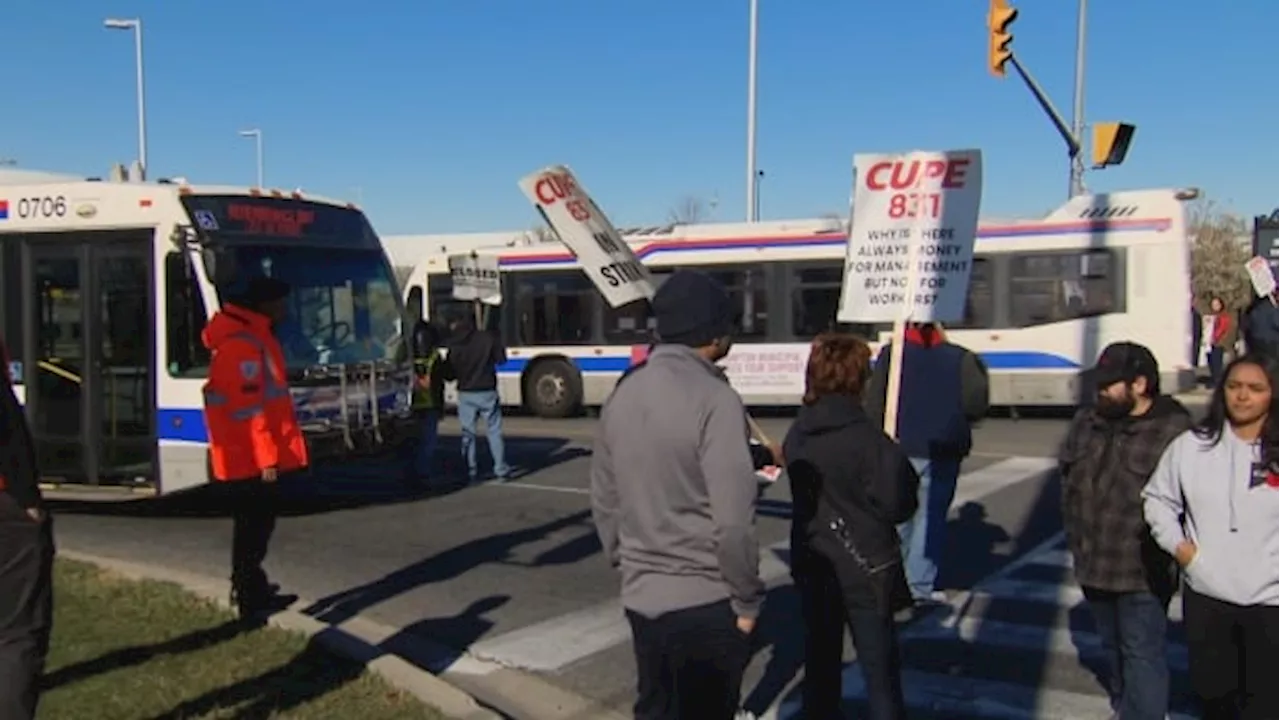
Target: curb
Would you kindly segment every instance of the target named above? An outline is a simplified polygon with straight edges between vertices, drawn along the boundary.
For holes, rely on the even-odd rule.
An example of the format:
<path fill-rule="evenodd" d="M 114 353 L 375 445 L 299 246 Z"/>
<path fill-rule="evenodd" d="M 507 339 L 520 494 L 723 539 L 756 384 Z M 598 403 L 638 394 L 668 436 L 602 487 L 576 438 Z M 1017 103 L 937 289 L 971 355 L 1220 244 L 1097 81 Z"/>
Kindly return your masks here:
<path fill-rule="evenodd" d="M 565 690 L 528 673 L 480 660 L 424 639 L 415 638 L 411 646 L 395 654 L 379 646 L 400 630 L 357 615 L 335 626 L 297 611 L 313 604 L 302 597 L 288 609 L 272 614 L 268 624 L 316 639 L 329 650 L 360 663 L 384 681 L 457 720 L 625 720 L 625 716 L 605 708 L 590 699 Z M 89 563 L 134 579 L 146 579 L 173 583 L 222 607 L 229 608 L 229 582 L 177 570 L 59 548 L 57 555 L 71 560 Z"/>

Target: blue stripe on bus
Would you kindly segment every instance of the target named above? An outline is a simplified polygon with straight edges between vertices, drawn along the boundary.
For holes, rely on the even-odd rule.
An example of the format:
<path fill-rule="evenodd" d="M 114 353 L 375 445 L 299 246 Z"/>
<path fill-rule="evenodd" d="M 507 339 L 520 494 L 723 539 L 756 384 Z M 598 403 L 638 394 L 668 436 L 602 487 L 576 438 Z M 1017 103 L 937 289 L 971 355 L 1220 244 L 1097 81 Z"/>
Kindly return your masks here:
<path fill-rule="evenodd" d="M 1064 357 L 1049 353 L 1026 351 L 993 351 L 979 354 L 990 369 L 1009 370 L 1043 370 L 1080 368 L 1079 364 Z M 622 372 L 632 365 L 630 357 L 618 357 L 594 356 L 588 357 L 569 358 L 581 372 Z M 527 358 L 512 358 L 498 368 L 499 373 L 519 373 L 524 371 L 533 359 Z"/>

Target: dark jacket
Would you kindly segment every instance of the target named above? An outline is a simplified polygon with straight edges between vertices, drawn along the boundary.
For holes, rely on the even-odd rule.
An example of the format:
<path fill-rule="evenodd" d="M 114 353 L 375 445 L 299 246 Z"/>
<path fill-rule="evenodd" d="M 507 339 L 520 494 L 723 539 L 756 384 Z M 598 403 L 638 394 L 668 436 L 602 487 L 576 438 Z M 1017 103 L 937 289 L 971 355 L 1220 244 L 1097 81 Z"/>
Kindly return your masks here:
<path fill-rule="evenodd" d="M 1144 518 L 1141 492 L 1170 442 L 1193 425 L 1188 410 L 1170 396 L 1160 396 L 1145 415 L 1116 421 L 1103 418 L 1090 408 L 1077 412 L 1058 456 L 1062 481 L 1062 509 L 1064 529 L 1073 558 L 1077 581 L 1083 586 L 1118 592 L 1150 591 L 1160 595 L 1172 594 L 1178 577 L 1172 559 L 1155 545 Z"/>
<path fill-rule="evenodd" d="M 1270 297 L 1258 297 L 1247 312 L 1244 324 L 1244 334 L 1247 347 L 1249 351 L 1276 356 L 1280 329 L 1280 314 Z"/>
<path fill-rule="evenodd" d="M 896 526 L 912 517 L 917 509 L 919 478 L 904 452 L 869 418 L 855 397 L 833 395 L 820 398 L 816 403 L 802 407 L 782 446 L 792 490 L 792 570 L 797 582 L 827 563 L 814 563 L 815 556 L 826 560 L 834 568 L 848 606 L 870 608 L 890 613 L 910 604 Z M 847 531 L 844 537 L 832 530 L 832 522 L 842 522 Z M 859 562 L 844 544 L 852 545 L 865 562 Z M 873 576 L 865 570 L 890 566 Z"/>
<path fill-rule="evenodd" d="M 903 369 L 898 411 L 897 438 L 904 451 L 911 457 L 964 459 L 972 450 L 971 425 L 984 418 L 989 408 L 989 382 L 987 367 L 976 354 L 956 344 L 919 336 L 909 331 L 903 350 Z M 864 394 L 867 413 L 883 427 L 892 344 L 885 344 L 877 358 Z"/>
<path fill-rule="evenodd" d="M 496 368 L 507 361 L 506 350 L 494 333 L 486 330 L 479 330 L 469 325 L 463 325 L 446 343 L 447 353 L 443 370 L 444 379 L 457 381 L 458 392 L 497 390 Z"/>
<path fill-rule="evenodd" d="M 6 354 L 0 342 L 0 359 L 6 363 L 0 370 L 0 491 L 8 494 L 23 509 L 43 507 L 43 500 L 39 485 L 39 475 L 34 444 L 24 410 L 17 400 L 12 388 Z"/>

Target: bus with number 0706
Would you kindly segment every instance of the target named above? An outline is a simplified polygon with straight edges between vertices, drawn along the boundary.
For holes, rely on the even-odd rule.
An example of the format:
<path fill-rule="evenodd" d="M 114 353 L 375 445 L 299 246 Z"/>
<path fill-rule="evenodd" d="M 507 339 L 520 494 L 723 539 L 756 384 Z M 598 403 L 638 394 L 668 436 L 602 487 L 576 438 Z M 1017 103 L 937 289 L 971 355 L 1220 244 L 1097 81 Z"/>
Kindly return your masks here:
<path fill-rule="evenodd" d="M 1164 389 L 1175 392 L 1193 387 L 1190 348 L 1189 248 L 1184 205 L 1197 191 L 1161 189 L 1078 196 L 1039 220 L 981 221 L 963 320 L 945 324 L 948 337 L 980 354 L 990 370 L 993 406 L 1072 406 L 1090 391 L 1086 370 L 1107 343 L 1127 339 L 1149 346 L 1161 364 Z M 810 339 L 834 326 L 844 269 L 847 229 L 839 218 L 773 222 L 665 226 L 621 231 L 658 282 L 676 268 L 696 268 L 715 276 L 727 287 L 738 308 L 735 346 L 724 362 L 730 380 L 749 406 L 791 406 L 800 403 Z M 608 307 L 566 248 L 553 242 L 481 249 L 500 258 L 504 304 L 488 313 L 489 328 L 500 334 L 508 348 L 508 362 L 498 369 L 503 404 L 525 407 L 540 416 L 557 417 L 603 403 L 624 370 L 637 360 L 652 339 L 652 318 L 644 301 L 619 308 Z M 440 321 L 455 309 L 446 255 L 429 253 L 417 258 L 397 257 L 397 265 L 412 265 L 404 288 L 409 313 Z M 850 327 L 879 345 L 891 335 L 888 323 Z M 419 239 L 423 247 L 450 246 L 450 238 Z"/>
<path fill-rule="evenodd" d="M 91 500 L 163 494 L 202 486 L 209 481 L 206 427 L 202 407 L 202 387 L 211 359 L 200 333 L 213 312 L 251 275 L 268 275 L 291 285 L 288 318 L 277 326 L 297 413 L 312 455 L 314 474 L 352 473 L 377 465 L 410 431 L 411 365 L 403 335 L 404 310 L 391 266 L 372 227 L 356 206 L 294 192 L 238 187 L 191 185 L 180 179 L 133 183 L 120 176 L 108 180 L 0 168 L 0 334 L 6 347 L 8 372 L 29 417 L 44 481 L 55 492 Z"/>

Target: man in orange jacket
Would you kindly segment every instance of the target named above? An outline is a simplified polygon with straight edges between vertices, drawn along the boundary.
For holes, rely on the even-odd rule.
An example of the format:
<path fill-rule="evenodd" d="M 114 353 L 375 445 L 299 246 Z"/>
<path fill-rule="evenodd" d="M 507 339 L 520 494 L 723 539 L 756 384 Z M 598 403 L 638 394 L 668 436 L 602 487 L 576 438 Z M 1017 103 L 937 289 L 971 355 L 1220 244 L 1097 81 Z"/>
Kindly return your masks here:
<path fill-rule="evenodd" d="M 308 466 L 308 450 L 296 417 L 288 386 L 283 351 L 271 328 L 286 317 L 289 286 L 280 280 L 260 277 L 249 280 L 246 290 L 224 304 L 203 329 L 202 340 L 213 356 L 203 396 L 213 479 L 229 492 L 233 505 L 232 600 L 242 617 L 284 608 L 297 597 L 279 595 L 262 568 L 276 523 L 279 476 Z"/>

